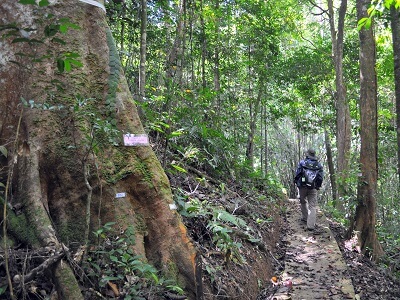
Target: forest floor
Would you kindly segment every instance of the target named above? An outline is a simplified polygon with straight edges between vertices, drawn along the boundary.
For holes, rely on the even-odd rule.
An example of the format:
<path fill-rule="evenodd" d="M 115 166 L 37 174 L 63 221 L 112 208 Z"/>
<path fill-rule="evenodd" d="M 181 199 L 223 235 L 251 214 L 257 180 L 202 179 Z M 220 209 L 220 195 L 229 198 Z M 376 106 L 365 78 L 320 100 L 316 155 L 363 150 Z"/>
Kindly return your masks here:
<path fill-rule="evenodd" d="M 344 227 L 328 218 L 319 210 L 317 222 L 319 229 L 318 235 L 308 231 L 300 220 L 301 215 L 299 199 L 286 199 L 281 191 L 271 190 L 243 189 L 243 183 L 225 183 L 209 179 L 201 184 L 195 176 L 177 174 L 169 177 L 184 222 L 200 257 L 202 268 L 203 300 L 223 300 L 227 299 L 248 300 L 314 300 L 318 299 L 335 300 L 391 300 L 400 299 L 400 282 L 388 269 L 374 263 L 360 253 L 355 240 L 346 240 Z M 142 299 L 184 299 L 180 295 L 155 294 L 152 284 L 143 289 L 143 295 L 153 295 Z M 52 294 L 54 287 L 44 276 L 38 276 L 31 287 L 38 287 L 48 295 Z M 399 273 L 399 251 L 391 255 L 390 268 Z M 39 295 L 35 292 L 34 296 L 23 299 L 51 299 Z M 105 298 L 100 295 L 99 299 L 118 299 L 113 297 Z M 0 299 L 12 299 L 1 294 Z M 25 264 L 24 255 L 18 260 Z"/>

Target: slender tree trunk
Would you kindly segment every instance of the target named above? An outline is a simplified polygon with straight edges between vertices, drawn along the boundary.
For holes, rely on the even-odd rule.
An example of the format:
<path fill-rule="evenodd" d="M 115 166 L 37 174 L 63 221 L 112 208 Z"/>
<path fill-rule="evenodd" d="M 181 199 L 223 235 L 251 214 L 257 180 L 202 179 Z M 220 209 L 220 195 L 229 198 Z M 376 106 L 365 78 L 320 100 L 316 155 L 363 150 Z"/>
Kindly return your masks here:
<path fill-rule="evenodd" d="M 184 86 L 183 77 L 184 69 L 188 68 L 187 67 L 186 55 L 187 45 L 187 40 L 186 42 L 187 37 L 188 19 L 187 2 L 188 1 L 184 0 L 182 2 L 183 7 L 182 8 L 183 12 L 182 16 L 183 20 L 183 28 L 181 36 L 181 50 L 178 68 L 179 72 L 179 85 L 180 87 Z"/>
<path fill-rule="evenodd" d="M 346 184 L 346 178 L 348 177 L 351 143 L 351 124 L 350 111 L 346 94 L 346 88 L 343 76 L 343 50 L 344 28 L 344 23 L 347 7 L 347 0 L 342 0 L 339 11 L 337 31 L 335 27 L 335 17 L 333 2 L 332 0 L 328 0 L 329 21 L 332 41 L 332 54 L 334 62 L 336 75 L 335 80 L 336 87 L 337 131 L 336 139 L 337 147 L 337 168 L 336 177 L 332 177 L 331 180 L 334 180 L 333 186 L 338 187 L 338 194 L 336 195 L 336 190 L 333 194 L 335 202 L 338 204 L 338 208 L 343 210 L 342 201 L 337 201 L 336 197 L 338 197 L 346 196 L 347 189 Z"/>
<path fill-rule="evenodd" d="M 214 66 L 213 70 L 214 76 L 214 88 L 216 92 L 215 100 L 214 101 L 213 108 L 216 112 L 216 116 L 213 121 L 215 127 L 219 129 L 220 119 L 221 104 L 220 97 L 220 92 L 221 88 L 220 79 L 220 43 L 221 45 L 220 36 L 220 19 L 221 18 L 217 17 L 215 21 L 215 30 L 214 53 Z M 220 0 L 215 0 L 215 9 L 218 15 L 219 15 L 220 4 Z"/>
<path fill-rule="evenodd" d="M 1 84 L 0 103 L 0 144 L 17 139 L 16 149 L 11 149 L 12 145 L 8 144 L 10 156 L 4 168 L 13 166 L 10 206 L 22 206 L 21 214 L 27 221 L 15 225 L 9 221 L 10 233 L 17 233 L 15 239 L 23 241 L 30 247 L 51 247 L 60 250 L 62 243 L 84 244 L 86 228 L 85 216 L 87 195 L 91 193 L 91 216 L 89 233 L 97 230 L 98 220 L 106 222 L 114 221 L 121 230 L 134 225 L 136 238 L 135 252 L 158 267 L 167 278 L 173 278 L 180 283 L 190 298 L 195 298 L 200 284 L 196 284 L 196 253 L 178 213 L 170 208 L 173 201 L 168 179 L 150 146 L 124 147 L 122 133 L 145 134 L 123 73 L 115 43 L 107 24 L 104 11 L 91 5 L 70 0 L 56 1 L 45 7 L 22 5 L 13 0 L 5 0 L 0 6 L 1 21 L 12 26 L 5 30 L 11 35 L 2 40 L 0 52 L 3 61 L 0 71 Z M 60 299 L 83 299 L 82 294 L 68 262 L 64 261 L 56 265 L 51 282 L 56 282 Z M 87 158 L 88 175 L 83 173 L 81 163 L 82 153 L 87 153 L 88 144 L 83 130 L 90 124 L 104 129 L 104 133 L 94 136 L 98 151 Z M 83 120 L 78 126 L 74 124 L 74 107 L 78 107 L 78 98 L 90 103 L 88 114 L 82 115 L 83 119 L 95 115 L 96 125 Z M 43 34 L 65 17 L 69 17 L 71 23 L 78 25 L 80 29 L 69 28 L 67 33 Z M 21 98 L 32 99 L 34 107 L 25 107 L 22 117 L 21 132 L 17 137 L 15 132 L 21 107 Z M 34 233 L 28 237 L 18 234 L 25 223 Z M 71 64 L 71 69 L 67 71 L 68 53 L 76 53 L 74 57 L 79 63 Z M 125 198 L 116 198 L 116 193 L 124 193 Z M 54 37 L 62 39 L 63 43 L 55 42 Z M 45 109 L 46 105 L 58 109 Z M 91 188 L 89 192 L 87 182 Z"/>
<path fill-rule="evenodd" d="M 125 45 L 124 41 L 125 33 L 125 21 L 123 18 L 121 21 L 121 27 L 120 34 L 121 38 L 120 43 L 120 49 L 122 53 L 125 51 Z M 121 14 L 122 12 L 122 17 L 125 18 L 126 12 L 126 7 L 124 3 L 123 2 L 121 9 L 122 9 Z"/>
<path fill-rule="evenodd" d="M 325 128 L 325 143 L 327 159 L 329 174 L 331 184 L 332 192 L 332 197 L 334 201 L 337 201 L 336 188 L 336 182 L 334 179 L 335 173 L 333 160 L 332 149 L 329 134 L 327 130 Z"/>
<path fill-rule="evenodd" d="M 400 189 L 400 29 L 399 10 L 392 6 L 391 9 L 391 24 L 393 45 L 394 59 L 394 73 L 395 87 L 396 109 L 396 115 L 397 137 L 397 161 L 398 165 L 397 165 L 399 181 L 399 191 Z"/>
<path fill-rule="evenodd" d="M 182 78 L 182 67 L 183 51 L 185 31 L 185 10 L 186 0 L 179 0 L 179 10 L 177 14 L 177 22 L 175 35 L 174 42 L 171 48 L 172 49 L 168 49 L 169 53 L 167 57 L 166 66 L 166 76 L 165 74 L 166 82 L 166 88 L 167 88 L 165 96 L 166 100 L 162 108 L 163 113 L 167 112 L 169 116 L 171 108 L 173 108 L 177 105 L 177 101 L 179 93 L 176 93 L 177 89 L 176 87 L 179 86 Z M 165 145 L 164 154 L 164 158 L 168 147 L 168 140 L 166 140 Z M 166 135 L 167 134 L 170 129 L 167 129 Z M 167 119 L 167 124 L 169 121 Z M 163 163 L 165 160 L 163 158 Z"/>
<path fill-rule="evenodd" d="M 246 151 L 246 158 L 248 162 L 250 168 L 253 169 L 254 165 L 254 139 L 256 131 L 257 118 L 259 110 L 260 103 L 261 101 L 262 89 L 260 88 L 259 92 L 256 99 L 254 101 L 250 100 L 249 111 L 250 109 L 250 120 L 248 136 Z"/>
<path fill-rule="evenodd" d="M 190 76 L 187 80 L 187 86 L 189 86 L 192 90 L 195 88 L 197 80 L 197 76 L 195 70 L 195 63 L 197 57 L 199 57 L 195 55 L 194 46 L 194 38 L 195 18 L 196 20 L 195 15 L 197 16 L 198 11 L 197 2 L 198 1 L 194 1 L 191 6 L 191 10 L 189 14 L 190 16 L 190 30 L 189 34 L 190 44 Z M 200 14 L 201 16 L 201 12 L 200 10 Z"/>
<path fill-rule="evenodd" d="M 269 143 L 268 130 L 267 113 L 266 115 L 267 110 L 265 106 L 264 108 L 264 119 L 263 117 L 264 125 L 264 152 L 265 159 L 264 171 L 266 176 L 268 175 L 269 167 L 268 169 L 269 149 Z"/>
<path fill-rule="evenodd" d="M 297 156 L 297 161 L 301 161 L 300 160 L 302 157 L 304 153 L 302 153 L 302 151 L 303 149 L 302 148 L 301 137 L 302 137 L 300 131 L 297 131 L 297 151 L 298 149 Z"/>
<path fill-rule="evenodd" d="M 171 82 L 179 83 L 181 79 L 182 73 L 182 67 L 183 53 L 185 30 L 185 14 L 186 0 L 180 0 L 179 7 L 179 11 L 177 16 L 178 20 L 177 24 L 176 33 L 173 46 L 170 50 L 168 58 L 167 67 L 167 79 L 171 80 Z"/>
<path fill-rule="evenodd" d="M 220 89 L 220 66 L 219 68 L 220 61 L 219 57 L 220 47 L 219 48 L 220 42 L 219 38 L 220 32 L 220 24 L 219 26 L 220 21 L 219 18 L 216 18 L 215 25 L 215 36 L 214 57 L 214 89 L 217 91 L 221 90 Z M 215 9 L 219 15 L 219 13 L 218 12 L 220 8 L 220 3 L 219 5 L 220 0 L 215 0 Z"/>
<path fill-rule="evenodd" d="M 201 29 L 201 69 L 202 87 L 205 88 L 207 87 L 206 74 L 206 67 L 207 47 L 207 42 L 205 30 L 205 26 L 203 6 L 203 0 L 200 0 L 200 7 L 201 11 L 200 15 Z"/>
<path fill-rule="evenodd" d="M 360 124 L 361 149 L 360 154 L 360 165 L 361 175 L 359 179 L 357 199 L 358 202 L 354 220 L 350 227 L 350 231 L 355 230 L 359 232 L 359 240 L 362 251 L 371 256 L 376 260 L 384 253 L 377 238 L 375 226 L 376 226 L 377 184 L 378 171 L 377 156 L 378 149 L 377 120 L 377 79 L 375 70 L 376 56 L 375 42 L 373 32 L 373 25 L 369 29 L 363 28 L 359 31 L 360 45 L 360 114 L 361 117 Z M 357 18 L 360 19 L 368 16 L 367 11 L 369 0 L 357 0 Z"/>
<path fill-rule="evenodd" d="M 262 174 L 264 171 L 264 146 L 265 148 L 264 139 L 264 120 L 263 122 L 264 114 L 264 106 L 261 106 L 260 113 L 260 121 L 259 119 L 260 128 L 259 137 L 260 135 L 261 142 L 260 155 L 259 153 L 260 159 L 260 168 Z"/>
<path fill-rule="evenodd" d="M 147 41 L 147 0 L 141 0 L 141 18 L 140 37 L 141 35 L 140 44 L 140 55 L 139 78 L 139 102 L 143 102 L 145 98 L 146 75 L 146 63 Z M 122 35 L 122 39 L 124 38 Z"/>

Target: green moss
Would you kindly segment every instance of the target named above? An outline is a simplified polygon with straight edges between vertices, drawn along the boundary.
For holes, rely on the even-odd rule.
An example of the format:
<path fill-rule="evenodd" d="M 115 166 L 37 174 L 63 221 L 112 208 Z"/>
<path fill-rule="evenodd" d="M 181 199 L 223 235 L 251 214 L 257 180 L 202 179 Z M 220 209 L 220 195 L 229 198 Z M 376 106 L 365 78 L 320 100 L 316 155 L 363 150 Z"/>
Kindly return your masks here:
<path fill-rule="evenodd" d="M 121 223 L 122 224 L 131 224 L 132 222 L 131 216 L 126 213 L 127 212 L 131 209 L 132 209 L 130 202 L 126 201 L 121 201 L 115 200 L 115 205 L 118 205 L 117 213 L 116 217 L 117 221 Z M 134 231 L 142 235 L 147 235 L 147 227 L 146 223 L 145 218 L 142 214 L 136 212 L 134 215 L 134 222 L 133 227 Z"/>
<path fill-rule="evenodd" d="M 112 160 L 109 159 L 105 157 L 102 157 L 102 174 L 106 181 L 113 184 L 117 182 L 131 173 L 131 171 L 127 170 L 126 167 L 126 157 L 122 151 L 118 151 L 117 148 L 112 154 Z"/>
<path fill-rule="evenodd" d="M 182 280 L 180 280 L 179 271 L 177 265 L 173 262 L 170 261 L 167 266 L 167 268 L 165 272 L 164 273 L 164 277 L 168 279 L 173 281 L 177 286 L 184 286 L 184 281 Z"/>
<path fill-rule="evenodd" d="M 39 245 L 39 241 L 36 234 L 34 230 L 31 226 L 24 214 L 23 214 L 16 216 L 13 214 L 9 214 L 9 228 L 13 235 L 17 237 L 20 242 L 30 245 Z"/>
<path fill-rule="evenodd" d="M 177 278 L 177 277 L 179 273 L 179 271 L 175 263 L 171 262 L 169 262 L 167 269 L 167 271 L 169 276 L 167 277 L 176 278 Z"/>
<path fill-rule="evenodd" d="M 72 242 L 84 242 L 85 222 L 84 218 L 79 218 L 77 215 L 76 218 L 70 219 L 66 222 L 55 226 L 62 242 L 66 244 L 70 244 Z"/>
<path fill-rule="evenodd" d="M 102 174 L 106 181 L 113 184 L 132 174 L 138 175 L 137 177 L 143 181 L 147 183 L 152 187 L 153 183 L 153 175 L 148 167 L 147 163 L 140 160 L 136 155 L 133 149 L 127 148 L 114 149 L 116 150 L 112 154 L 112 161 L 105 157 L 103 158 L 102 163 L 103 165 L 102 170 Z"/>
<path fill-rule="evenodd" d="M 149 169 L 147 163 L 138 159 L 135 159 L 135 162 L 134 167 L 135 171 L 140 173 L 143 177 L 142 177 L 145 182 L 152 184 L 152 178 L 153 178 L 152 174 Z"/>
<path fill-rule="evenodd" d="M 56 283 L 57 289 L 61 295 L 61 299 L 75 299 L 77 300 L 84 299 L 81 292 L 77 281 L 74 274 L 70 268 L 69 265 L 61 262 L 59 262 L 56 267 L 55 273 Z"/>
<path fill-rule="evenodd" d="M 25 215 L 23 214 L 16 215 L 13 210 L 7 210 L 7 218 L 8 222 L 7 224 L 8 228 L 8 232 L 13 236 L 20 242 L 29 245 L 39 245 L 39 240 L 35 232 L 28 221 Z M 0 197 L 0 213 L 3 217 L 4 207 L 4 201 L 2 197 Z"/>
<path fill-rule="evenodd" d="M 82 74 L 82 80 L 79 84 L 83 84 L 82 89 L 90 97 L 94 97 L 97 99 L 103 99 L 104 83 L 103 77 L 104 71 L 104 66 L 99 64 L 99 57 L 93 53 L 89 53 L 85 58 L 86 64 L 87 62 L 88 67 L 91 71 L 92 75 L 89 82 L 87 74 Z M 97 107 L 104 110 L 104 103 L 98 103 L 101 105 Z"/>
<path fill-rule="evenodd" d="M 145 237 L 147 234 L 147 227 L 146 222 L 143 215 L 141 214 L 135 214 L 135 230 L 139 233 L 144 235 Z"/>
<path fill-rule="evenodd" d="M 62 132 L 59 136 L 59 138 L 54 140 L 54 147 L 51 148 L 54 149 L 55 153 L 54 158 L 61 160 L 61 165 L 67 169 L 72 174 L 81 173 L 81 167 L 80 163 L 77 159 L 78 150 L 74 147 L 74 143 L 71 136 L 71 133 L 66 132 Z"/>
<path fill-rule="evenodd" d="M 44 241 L 48 236 L 49 231 L 52 226 L 49 217 L 46 212 L 44 208 L 45 207 L 39 207 L 32 205 L 27 205 L 25 210 L 24 211 L 25 216 L 27 221 L 27 226 L 30 226 L 35 233 L 35 237 L 36 235 L 41 243 L 45 242 Z M 34 226 L 28 224 L 34 222 Z"/>
<path fill-rule="evenodd" d="M 106 32 L 107 38 L 107 44 L 109 48 L 109 67 L 110 73 L 108 79 L 108 94 L 106 98 L 107 116 L 109 120 L 112 124 L 116 124 L 115 118 L 116 96 L 118 89 L 119 82 L 122 68 L 119 55 L 116 46 L 111 30 L 107 28 Z"/>

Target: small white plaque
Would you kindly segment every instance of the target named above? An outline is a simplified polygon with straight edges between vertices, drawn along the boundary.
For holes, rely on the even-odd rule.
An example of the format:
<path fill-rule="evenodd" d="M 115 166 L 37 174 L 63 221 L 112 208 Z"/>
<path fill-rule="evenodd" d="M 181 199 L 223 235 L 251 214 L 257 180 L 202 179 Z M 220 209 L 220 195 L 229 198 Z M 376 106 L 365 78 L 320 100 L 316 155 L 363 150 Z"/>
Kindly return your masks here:
<path fill-rule="evenodd" d="M 170 210 L 176 210 L 177 208 L 176 204 L 174 202 L 173 204 L 169 204 Z"/>
<path fill-rule="evenodd" d="M 123 135 L 124 145 L 127 146 L 148 146 L 149 144 L 148 134 L 132 134 L 128 133 Z"/>
<path fill-rule="evenodd" d="M 124 192 L 120 193 L 116 193 L 116 198 L 122 198 L 126 197 L 126 193 Z"/>

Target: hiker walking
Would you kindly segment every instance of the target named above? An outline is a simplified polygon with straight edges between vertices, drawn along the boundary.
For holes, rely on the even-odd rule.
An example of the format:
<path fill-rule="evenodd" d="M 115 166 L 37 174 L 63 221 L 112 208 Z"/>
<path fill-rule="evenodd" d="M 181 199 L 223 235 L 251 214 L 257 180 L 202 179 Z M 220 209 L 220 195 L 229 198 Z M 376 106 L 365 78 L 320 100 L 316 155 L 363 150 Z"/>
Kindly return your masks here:
<path fill-rule="evenodd" d="M 301 221 L 307 224 L 307 230 L 314 230 L 316 225 L 316 217 L 317 195 L 317 191 L 321 187 L 323 179 L 323 168 L 322 166 L 316 157 L 314 149 L 308 149 L 306 153 L 305 159 L 301 160 L 298 165 L 295 176 L 294 181 L 297 186 L 299 190 L 299 195 L 300 199 L 302 216 Z"/>

